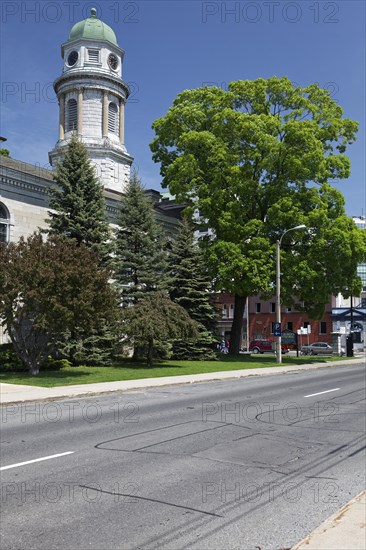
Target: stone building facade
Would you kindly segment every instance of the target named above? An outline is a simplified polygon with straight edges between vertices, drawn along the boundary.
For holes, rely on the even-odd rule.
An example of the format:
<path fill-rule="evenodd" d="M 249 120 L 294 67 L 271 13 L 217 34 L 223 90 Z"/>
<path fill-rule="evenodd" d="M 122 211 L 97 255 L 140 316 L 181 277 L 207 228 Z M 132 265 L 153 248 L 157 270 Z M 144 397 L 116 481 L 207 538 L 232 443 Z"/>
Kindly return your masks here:
<path fill-rule="evenodd" d="M 58 141 L 48 155 L 52 166 L 60 159 L 73 134 L 77 135 L 86 147 L 91 161 L 104 188 L 107 218 L 114 225 L 123 201 L 124 192 L 129 181 L 133 159 L 126 149 L 124 129 L 124 109 L 129 93 L 129 88 L 122 78 L 124 52 L 119 46 L 114 32 L 110 27 L 97 18 L 96 10 L 92 8 L 90 17 L 74 25 L 71 30 L 68 39 L 61 47 L 63 62 L 63 73 L 53 84 L 59 103 L 59 120 Z M 50 189 L 53 184 L 53 171 L 0 155 L 0 242 L 18 242 L 21 236 L 27 237 L 40 228 L 45 228 L 49 210 Z M 156 217 L 170 235 L 176 231 L 182 208 L 172 200 L 164 200 L 159 191 L 147 190 L 146 194 L 153 203 Z M 6 340 L 0 327 L 0 344 Z"/>

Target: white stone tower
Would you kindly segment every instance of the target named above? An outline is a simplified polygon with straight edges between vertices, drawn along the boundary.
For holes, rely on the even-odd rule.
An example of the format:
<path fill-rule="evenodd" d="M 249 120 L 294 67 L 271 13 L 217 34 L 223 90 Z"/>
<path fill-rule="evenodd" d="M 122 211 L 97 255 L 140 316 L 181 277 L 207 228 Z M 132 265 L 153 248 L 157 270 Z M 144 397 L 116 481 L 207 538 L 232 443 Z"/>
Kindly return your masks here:
<path fill-rule="evenodd" d="M 95 164 L 97 173 L 105 189 L 120 193 L 124 191 L 130 177 L 130 169 L 133 159 L 128 153 L 124 143 L 124 118 L 125 104 L 129 94 L 129 87 L 122 79 L 122 68 L 124 52 L 118 45 L 114 31 L 107 25 L 96 17 L 96 8 L 92 8 L 90 17 L 74 25 L 71 30 L 68 41 L 62 44 L 61 51 L 64 63 L 62 75 L 53 83 L 59 104 L 59 139 L 55 147 L 49 154 L 50 164 L 54 165 L 62 156 L 62 151 L 75 133 L 87 148 L 91 161 Z"/>

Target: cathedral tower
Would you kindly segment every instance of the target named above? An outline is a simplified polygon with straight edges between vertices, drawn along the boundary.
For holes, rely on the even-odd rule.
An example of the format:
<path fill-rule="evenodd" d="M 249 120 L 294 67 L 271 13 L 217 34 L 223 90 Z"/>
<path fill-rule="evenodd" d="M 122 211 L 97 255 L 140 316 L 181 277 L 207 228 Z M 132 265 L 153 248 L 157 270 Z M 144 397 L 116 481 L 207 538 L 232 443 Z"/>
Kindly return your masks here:
<path fill-rule="evenodd" d="M 129 87 L 122 79 L 122 68 L 124 52 L 118 45 L 114 31 L 107 25 L 97 18 L 96 9 L 92 8 L 90 17 L 73 25 L 68 40 L 61 47 L 63 62 L 63 74 L 53 83 L 59 104 L 59 138 L 55 147 L 49 154 L 50 163 L 54 165 L 62 156 L 62 150 L 68 143 L 72 135 L 76 134 L 86 147 L 90 158 L 105 189 L 118 192 L 123 192 L 129 180 L 131 166 L 133 159 L 128 153 L 124 143 L 124 120 L 125 104 L 129 94 Z"/>

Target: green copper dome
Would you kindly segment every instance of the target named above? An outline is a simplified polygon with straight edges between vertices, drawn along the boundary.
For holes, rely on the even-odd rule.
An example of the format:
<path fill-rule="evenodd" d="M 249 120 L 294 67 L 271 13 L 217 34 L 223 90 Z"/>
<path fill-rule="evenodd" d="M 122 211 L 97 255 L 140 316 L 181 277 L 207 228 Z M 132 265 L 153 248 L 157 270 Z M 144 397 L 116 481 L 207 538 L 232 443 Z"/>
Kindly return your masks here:
<path fill-rule="evenodd" d="M 71 29 L 68 41 L 73 41 L 79 39 L 102 40 L 108 41 L 116 45 L 117 45 L 117 41 L 116 36 L 113 30 L 106 24 L 96 17 L 96 9 L 92 7 L 91 12 L 91 16 L 88 18 L 75 24 Z"/>

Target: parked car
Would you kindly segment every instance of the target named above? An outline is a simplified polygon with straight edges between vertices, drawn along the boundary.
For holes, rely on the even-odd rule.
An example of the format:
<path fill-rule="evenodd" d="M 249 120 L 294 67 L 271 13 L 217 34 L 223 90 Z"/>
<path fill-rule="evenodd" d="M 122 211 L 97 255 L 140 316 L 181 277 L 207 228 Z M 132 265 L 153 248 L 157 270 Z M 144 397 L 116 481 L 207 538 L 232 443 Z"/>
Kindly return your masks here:
<path fill-rule="evenodd" d="M 302 346 L 300 351 L 302 355 L 332 355 L 334 350 L 332 346 L 325 342 L 314 342 L 314 343 L 307 345 Z"/>
<path fill-rule="evenodd" d="M 258 339 L 250 341 L 249 351 L 255 354 L 261 353 L 261 354 L 269 352 L 270 353 L 275 353 L 275 345 L 276 343 L 269 340 L 263 339 Z M 282 344 L 281 349 L 282 347 L 282 353 L 288 353 L 289 349 L 285 344 Z"/>

